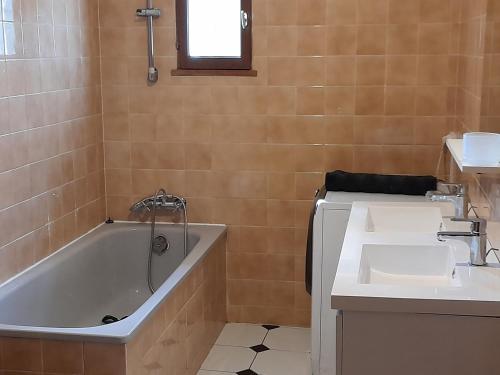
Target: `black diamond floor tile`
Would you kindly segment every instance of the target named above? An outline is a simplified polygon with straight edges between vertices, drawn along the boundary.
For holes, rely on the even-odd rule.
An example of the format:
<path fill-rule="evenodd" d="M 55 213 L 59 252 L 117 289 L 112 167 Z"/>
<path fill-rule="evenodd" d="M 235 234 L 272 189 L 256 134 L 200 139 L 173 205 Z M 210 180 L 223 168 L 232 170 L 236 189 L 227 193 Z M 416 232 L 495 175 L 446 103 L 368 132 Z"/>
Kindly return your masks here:
<path fill-rule="evenodd" d="M 262 344 L 260 344 L 250 347 L 250 349 L 251 349 L 257 353 L 263 352 L 268 350 L 270 349 L 266 346 Z"/>
<path fill-rule="evenodd" d="M 271 330 L 276 329 L 281 327 L 278 325 L 269 325 L 265 324 L 261 326 L 269 330 Z"/>
<path fill-rule="evenodd" d="M 238 371 L 237 374 L 240 375 L 258 375 L 257 373 L 250 369 L 245 369 L 247 370 Z"/>

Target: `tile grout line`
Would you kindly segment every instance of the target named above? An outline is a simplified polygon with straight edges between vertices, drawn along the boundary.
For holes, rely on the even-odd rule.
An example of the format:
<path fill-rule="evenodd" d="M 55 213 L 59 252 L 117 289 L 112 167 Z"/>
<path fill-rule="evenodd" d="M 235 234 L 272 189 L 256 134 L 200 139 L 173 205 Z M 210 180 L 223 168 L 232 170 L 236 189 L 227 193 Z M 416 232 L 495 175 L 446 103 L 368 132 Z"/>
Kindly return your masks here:
<path fill-rule="evenodd" d="M 266 329 L 267 331 L 262 340 L 261 345 L 264 345 L 264 342 L 268 335 L 270 331 L 269 329 Z M 260 354 L 256 352 L 254 357 L 249 367 L 249 371 L 250 370 L 256 359 L 258 354 Z"/>
<path fill-rule="evenodd" d="M 310 351 L 298 350 L 293 350 L 279 349 L 269 348 L 269 351 L 287 352 L 292 353 L 310 353 Z M 212 347 L 225 347 L 238 348 L 242 348 L 251 349 L 251 348 L 247 346 L 227 345 L 218 344 L 214 344 Z M 214 371 L 216 370 L 211 370 Z"/>
<path fill-rule="evenodd" d="M 255 361 L 258 354 L 259 353 L 255 353 L 255 355 L 253 359 L 248 368 L 250 371 L 251 369 L 251 368 Z"/>

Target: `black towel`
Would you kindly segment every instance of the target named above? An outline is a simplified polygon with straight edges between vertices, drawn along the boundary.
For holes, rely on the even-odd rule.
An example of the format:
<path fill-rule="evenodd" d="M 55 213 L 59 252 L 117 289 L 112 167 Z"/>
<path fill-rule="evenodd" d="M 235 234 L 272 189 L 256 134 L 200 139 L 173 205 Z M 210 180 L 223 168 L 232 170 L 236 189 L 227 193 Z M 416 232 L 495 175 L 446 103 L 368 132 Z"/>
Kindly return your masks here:
<path fill-rule="evenodd" d="M 394 175 L 367 174 L 363 173 L 351 173 L 338 170 L 336 171 L 327 173 L 325 179 L 325 184 L 327 191 L 363 192 L 368 193 L 399 194 L 406 195 L 424 195 L 429 191 L 437 190 L 437 178 L 430 176 L 416 176 Z"/>

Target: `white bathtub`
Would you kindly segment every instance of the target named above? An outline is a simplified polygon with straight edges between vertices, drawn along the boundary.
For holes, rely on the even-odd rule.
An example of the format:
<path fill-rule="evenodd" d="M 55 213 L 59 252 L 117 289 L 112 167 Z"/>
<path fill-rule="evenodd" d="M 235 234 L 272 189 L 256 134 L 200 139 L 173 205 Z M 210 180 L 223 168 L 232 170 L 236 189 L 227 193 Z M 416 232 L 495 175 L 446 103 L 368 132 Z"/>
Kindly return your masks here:
<path fill-rule="evenodd" d="M 147 283 L 147 263 L 149 247 L 150 225 L 138 223 L 103 224 L 7 282 L 0 286 L 0 336 L 44 338 L 49 339 L 95 341 L 115 343 L 127 343 L 139 328 L 178 284 L 188 275 L 190 271 L 204 256 L 216 241 L 224 234 L 226 227 L 222 225 L 189 224 L 188 256 L 183 260 L 183 225 L 165 224 L 156 224 L 156 234 L 165 234 L 170 243 L 170 249 L 163 256 L 153 255 L 153 283 L 158 291 L 151 296 Z M 118 318 L 128 317 L 115 323 L 104 325 L 100 322 L 105 315 L 112 315 Z"/>

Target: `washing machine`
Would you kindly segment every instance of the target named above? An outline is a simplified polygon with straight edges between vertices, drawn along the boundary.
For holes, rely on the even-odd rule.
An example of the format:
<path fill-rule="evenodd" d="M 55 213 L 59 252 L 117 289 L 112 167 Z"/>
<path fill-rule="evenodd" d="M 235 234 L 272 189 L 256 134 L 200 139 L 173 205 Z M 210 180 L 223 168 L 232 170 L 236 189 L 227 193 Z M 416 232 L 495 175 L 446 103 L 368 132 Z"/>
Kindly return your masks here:
<path fill-rule="evenodd" d="M 312 275 L 311 279 L 312 299 L 311 333 L 312 341 L 311 348 L 313 375 L 333 375 L 337 374 L 336 363 L 336 327 L 337 311 L 331 308 L 331 292 L 353 201 L 407 202 L 425 202 L 425 196 L 415 196 L 337 192 L 326 192 L 322 190 L 317 197 L 310 223 L 312 234 L 311 256 L 312 260 Z"/>

